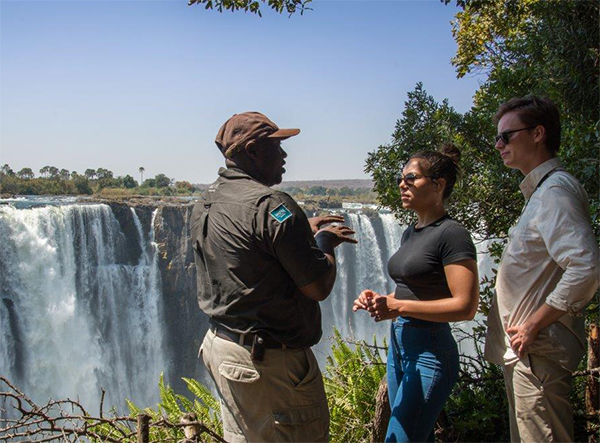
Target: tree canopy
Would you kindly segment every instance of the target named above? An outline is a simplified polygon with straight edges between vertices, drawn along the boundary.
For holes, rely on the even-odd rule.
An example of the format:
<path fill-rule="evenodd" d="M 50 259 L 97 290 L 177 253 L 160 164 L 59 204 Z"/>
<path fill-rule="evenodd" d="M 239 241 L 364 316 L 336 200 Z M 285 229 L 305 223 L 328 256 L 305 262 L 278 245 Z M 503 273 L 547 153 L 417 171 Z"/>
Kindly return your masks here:
<path fill-rule="evenodd" d="M 369 154 L 365 168 L 373 177 L 381 203 L 394 209 L 405 222 L 411 217 L 401 210 L 398 191 L 394 178 L 412 154 L 417 150 L 438 148 L 445 141 L 452 141 L 463 151 L 463 177 L 455 190 L 451 203 L 453 214 L 470 229 L 489 237 L 503 237 L 517 217 L 523 202 L 517 185 L 523 176 L 504 167 L 494 147 L 495 128 L 491 119 L 500 104 L 513 97 L 520 97 L 532 93 L 552 99 L 560 109 L 563 129 L 560 157 L 568 169 L 582 182 L 591 198 L 593 222 L 597 233 L 599 229 L 599 122 L 598 118 L 599 2 L 587 0 L 505 0 L 501 1 L 459 0 L 456 4 L 462 8 L 453 24 L 453 35 L 457 43 L 457 52 L 453 60 L 459 78 L 469 73 L 487 74 L 486 78 L 475 95 L 473 108 L 464 114 L 457 113 L 446 100 L 438 103 L 428 94 L 420 82 L 408 96 L 403 114 L 397 123 L 390 144 L 381 146 Z"/>

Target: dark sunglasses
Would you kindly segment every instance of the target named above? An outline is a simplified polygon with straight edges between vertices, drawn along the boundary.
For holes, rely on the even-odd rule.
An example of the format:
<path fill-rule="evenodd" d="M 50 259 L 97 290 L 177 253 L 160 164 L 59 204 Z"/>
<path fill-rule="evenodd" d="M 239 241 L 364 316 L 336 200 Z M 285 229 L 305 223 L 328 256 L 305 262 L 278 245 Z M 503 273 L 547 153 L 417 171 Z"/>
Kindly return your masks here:
<path fill-rule="evenodd" d="M 410 173 L 406 175 L 400 174 L 400 175 L 396 177 L 397 184 L 399 187 L 403 180 L 407 185 L 411 186 L 414 185 L 415 180 L 419 178 L 425 177 L 432 178 L 431 176 L 423 175 L 419 175 L 412 173 Z"/>
<path fill-rule="evenodd" d="M 495 136 L 495 140 L 496 144 L 499 140 L 503 140 L 502 141 L 505 145 L 509 143 L 510 139 L 510 135 L 514 133 L 526 130 L 534 129 L 536 127 L 525 127 L 527 128 L 518 129 L 516 130 L 504 131 L 499 134 Z"/>

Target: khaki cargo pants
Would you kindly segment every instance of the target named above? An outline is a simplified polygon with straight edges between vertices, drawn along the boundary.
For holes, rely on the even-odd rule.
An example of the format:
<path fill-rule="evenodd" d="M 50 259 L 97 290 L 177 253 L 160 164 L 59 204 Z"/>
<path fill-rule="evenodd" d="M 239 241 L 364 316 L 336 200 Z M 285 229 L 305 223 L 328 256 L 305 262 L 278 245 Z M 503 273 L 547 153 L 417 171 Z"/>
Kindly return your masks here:
<path fill-rule="evenodd" d="M 527 354 L 515 364 L 504 366 L 503 369 L 509 406 L 511 442 L 572 442 L 574 438 L 573 417 L 573 411 L 569 396 L 572 376 L 569 371 L 561 367 L 558 363 L 539 355 Z"/>
<path fill-rule="evenodd" d="M 200 355 L 214 380 L 221 397 L 221 409 L 224 431 L 224 439 L 232 443 L 249 442 L 328 442 L 329 414 L 321 373 L 314 355 L 310 349 L 267 349 L 261 362 L 252 361 L 250 357 L 250 348 L 218 337 L 209 329 L 200 348 Z"/>

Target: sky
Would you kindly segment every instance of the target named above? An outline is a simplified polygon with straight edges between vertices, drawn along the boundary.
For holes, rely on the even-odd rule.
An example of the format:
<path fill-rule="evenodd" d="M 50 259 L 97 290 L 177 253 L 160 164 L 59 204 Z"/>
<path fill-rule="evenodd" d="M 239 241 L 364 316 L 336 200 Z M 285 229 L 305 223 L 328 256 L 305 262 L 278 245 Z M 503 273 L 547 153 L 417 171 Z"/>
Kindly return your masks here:
<path fill-rule="evenodd" d="M 213 142 L 220 126 L 233 114 L 246 111 L 261 111 L 282 128 L 301 128 L 301 134 L 282 143 L 288 155 L 284 180 L 367 179 L 363 166 L 368 153 L 390 142 L 396 122 L 401 116 L 407 95 L 420 80 L 438 102 L 446 98 L 459 113 L 468 110 L 482 77 L 457 79 L 451 59 L 457 49 L 451 33 L 451 22 L 458 9 L 437 0 L 401 1 L 349 1 L 315 0 L 303 15 L 280 15 L 263 8 L 263 17 L 238 11 L 222 13 L 187 4 L 187 0 L 70 0 L 0 0 L 0 164 L 7 163 L 16 171 L 29 166 L 37 173 L 46 164 L 82 173 L 88 168 L 109 168 L 116 176 L 128 174 L 139 180 L 139 167 L 145 167 L 144 178 L 162 173 L 171 178 L 196 183 L 211 183 L 224 160 Z"/>

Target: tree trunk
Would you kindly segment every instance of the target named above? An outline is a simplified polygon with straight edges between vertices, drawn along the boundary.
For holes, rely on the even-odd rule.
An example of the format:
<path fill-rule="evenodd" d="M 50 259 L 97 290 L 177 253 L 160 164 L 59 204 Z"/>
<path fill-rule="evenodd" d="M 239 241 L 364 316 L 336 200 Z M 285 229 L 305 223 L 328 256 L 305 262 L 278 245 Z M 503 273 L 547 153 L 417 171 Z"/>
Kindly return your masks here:
<path fill-rule="evenodd" d="M 391 411 L 389 401 L 387 379 L 385 374 L 381 381 L 376 395 L 375 414 L 373 422 L 373 434 L 371 443 L 384 442 L 389 420 L 391 415 Z"/>
<path fill-rule="evenodd" d="M 598 434 L 594 430 L 600 422 L 600 393 L 598 379 L 599 374 L 590 373 L 587 377 L 586 393 L 585 394 L 586 410 L 588 417 L 588 424 L 587 426 L 589 434 L 588 443 L 599 443 Z M 591 324 L 589 329 L 588 344 L 588 358 L 587 367 L 589 371 L 600 366 L 600 350 L 599 329 L 598 324 Z"/>

